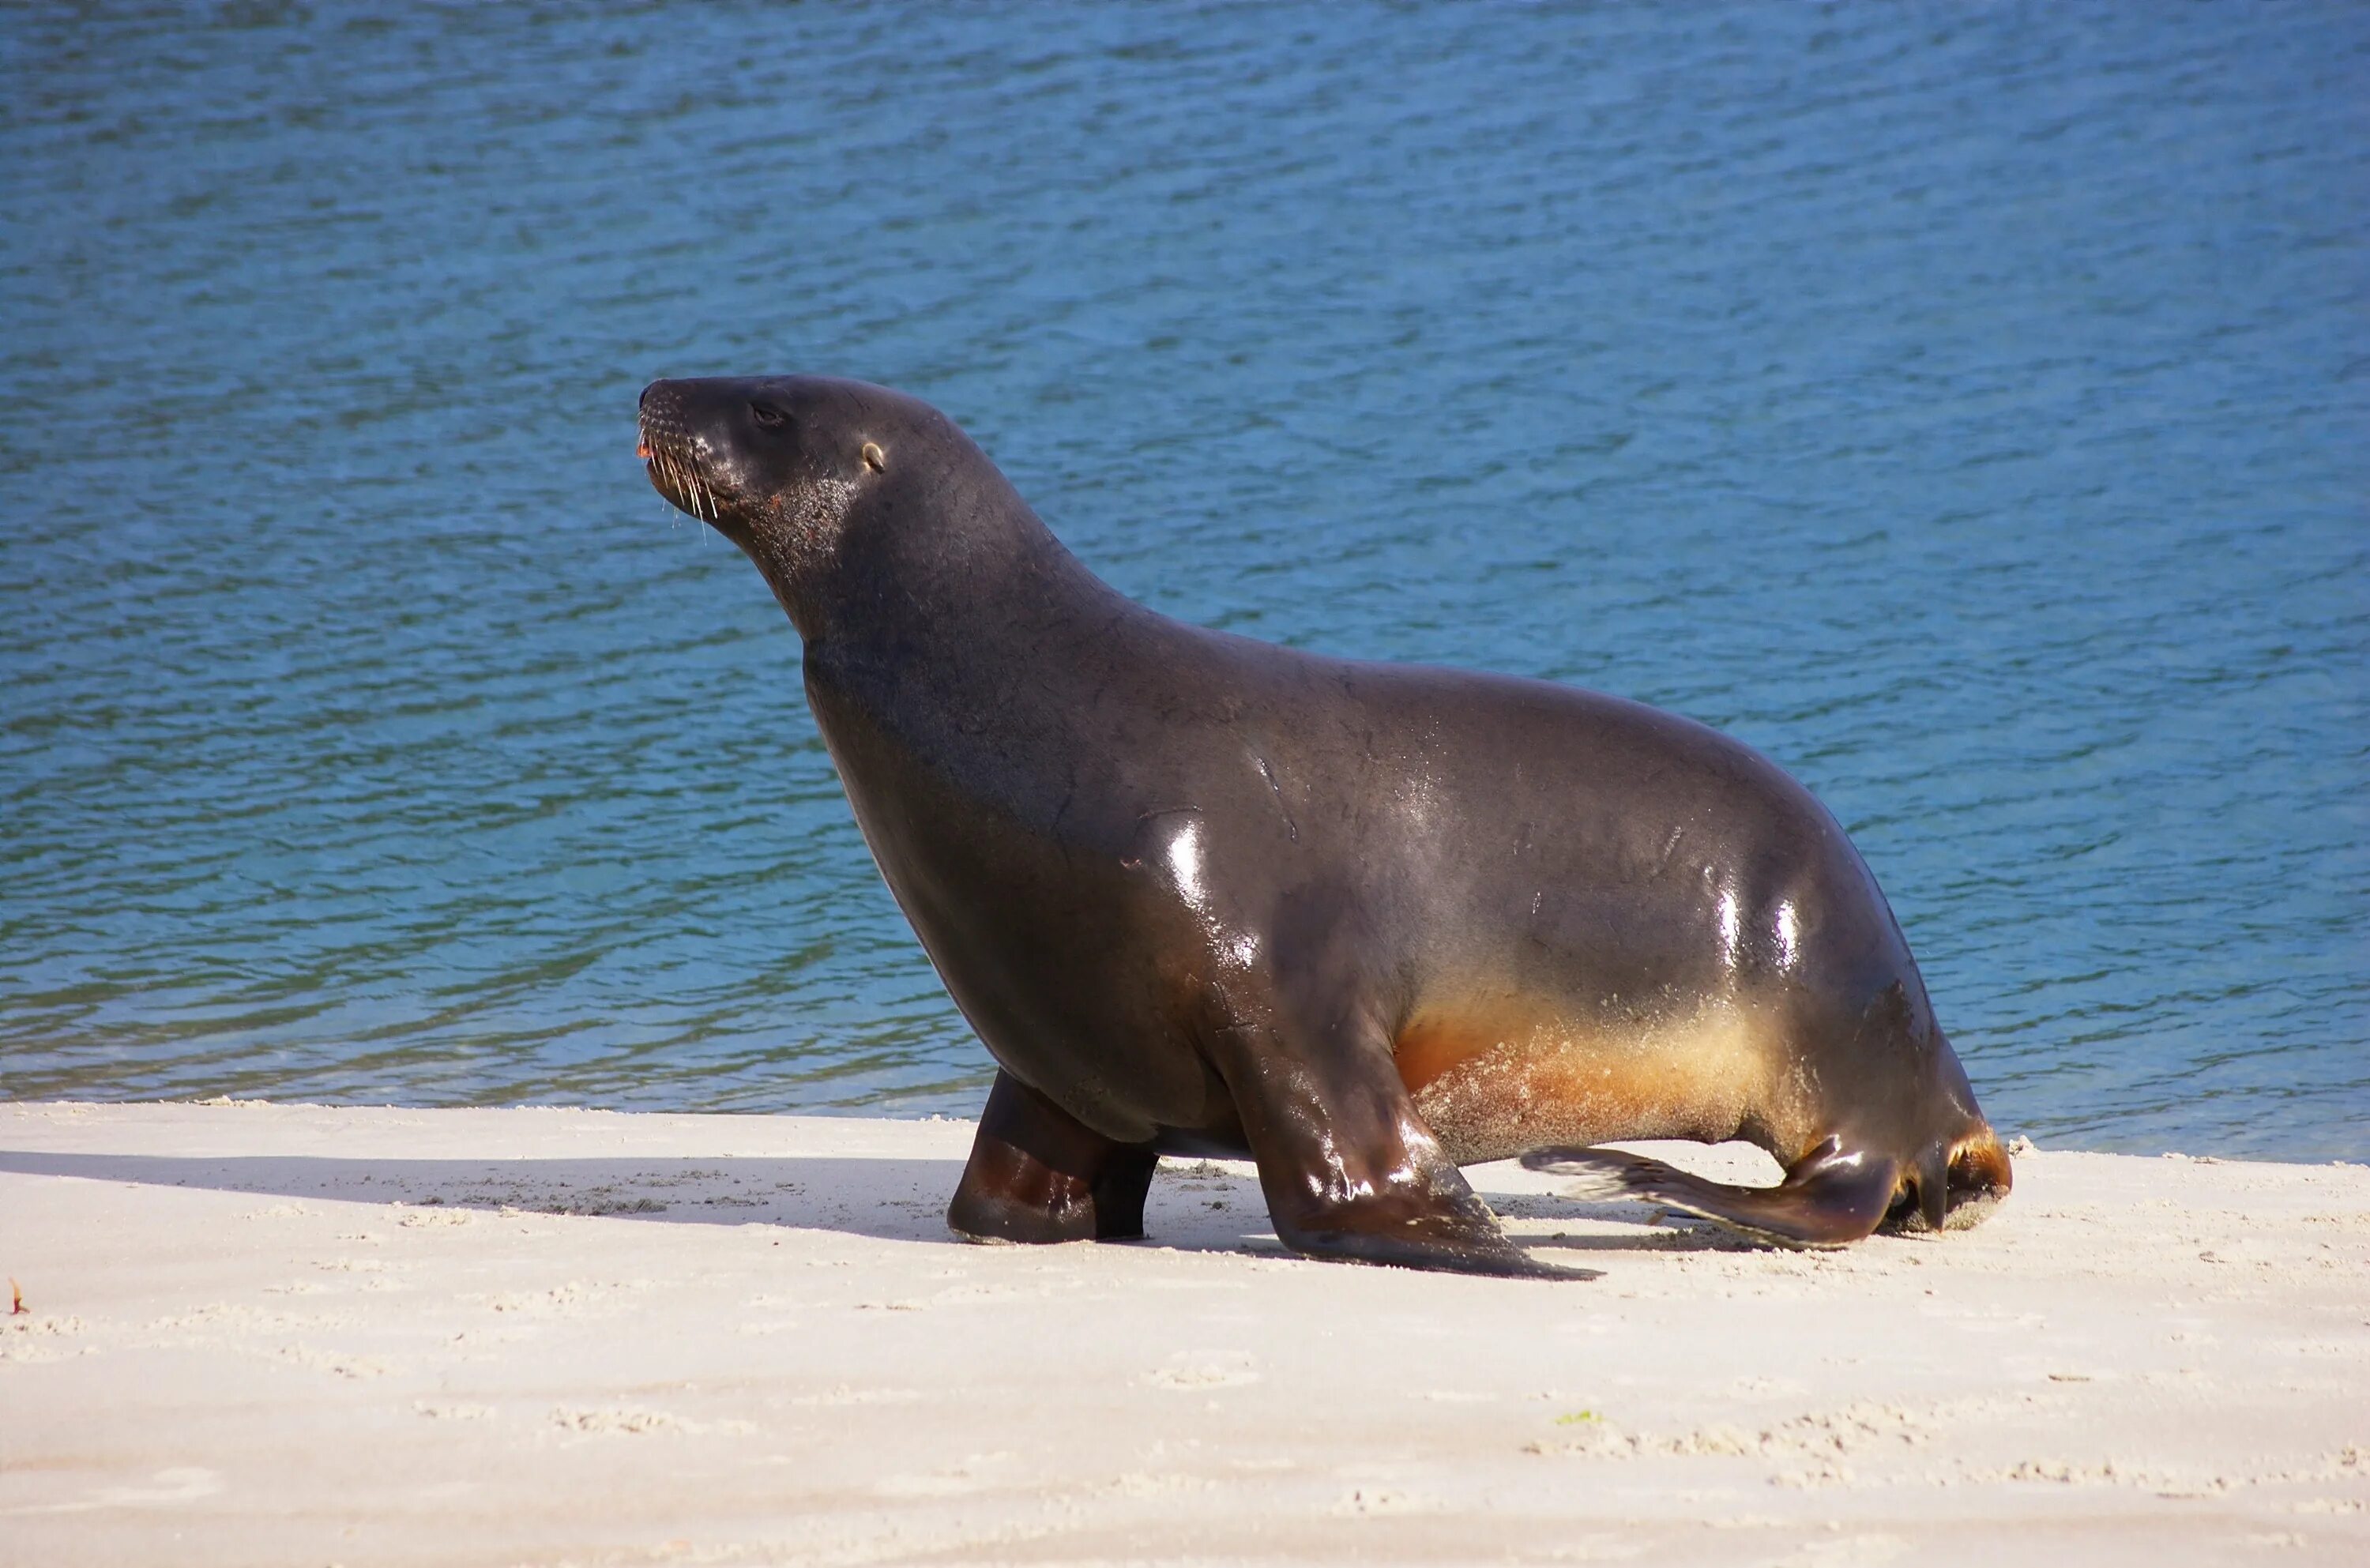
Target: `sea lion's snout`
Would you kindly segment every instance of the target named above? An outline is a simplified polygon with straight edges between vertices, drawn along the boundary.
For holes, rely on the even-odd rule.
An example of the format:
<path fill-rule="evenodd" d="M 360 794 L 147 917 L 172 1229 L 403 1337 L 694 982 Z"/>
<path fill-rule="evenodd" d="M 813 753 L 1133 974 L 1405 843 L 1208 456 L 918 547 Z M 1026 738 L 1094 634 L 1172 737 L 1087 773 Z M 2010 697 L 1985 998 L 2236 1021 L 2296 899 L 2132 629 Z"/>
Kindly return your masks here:
<path fill-rule="evenodd" d="M 799 421 L 788 412 L 793 395 L 779 379 L 720 378 L 659 379 L 644 388 L 638 409 L 639 452 L 654 487 L 673 505 L 743 543 L 771 504 L 799 487 L 802 456 L 799 443 Z"/>
<path fill-rule="evenodd" d="M 645 388 L 639 402 L 637 456 L 644 462 L 651 484 L 671 504 L 706 522 L 720 522 L 720 508 L 708 452 L 708 444 L 695 428 L 690 386 L 682 381 L 659 380 Z"/>

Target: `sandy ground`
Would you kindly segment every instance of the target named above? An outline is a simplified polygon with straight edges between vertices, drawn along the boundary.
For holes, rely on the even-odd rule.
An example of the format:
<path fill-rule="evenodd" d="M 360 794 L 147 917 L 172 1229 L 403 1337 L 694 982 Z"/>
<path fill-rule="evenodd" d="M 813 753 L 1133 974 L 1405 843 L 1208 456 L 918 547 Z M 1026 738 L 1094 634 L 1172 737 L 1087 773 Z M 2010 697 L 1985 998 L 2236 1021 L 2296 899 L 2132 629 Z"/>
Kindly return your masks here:
<path fill-rule="evenodd" d="M 1537 1254 L 1603 1272 L 1579 1283 L 1490 1281 L 1307 1262 L 1277 1249 L 1247 1165 L 1169 1163 L 1154 1185 L 1150 1243 L 1025 1249 L 956 1244 L 939 1220 L 971 1136 L 967 1123 L 499 1111 L 0 1104 L 0 1260 L 28 1309 L 0 1320 L 0 1563 L 1306 1562 L 2370 1562 L 2370 1170 L 2028 1152 L 2013 1201 L 1980 1231 L 1810 1255 L 1756 1250 L 1651 1209 L 1560 1201 L 1554 1179 L 1483 1166 L 1475 1182 Z M 1661 1146 L 1707 1172 L 1775 1173 L 1758 1153 Z"/>

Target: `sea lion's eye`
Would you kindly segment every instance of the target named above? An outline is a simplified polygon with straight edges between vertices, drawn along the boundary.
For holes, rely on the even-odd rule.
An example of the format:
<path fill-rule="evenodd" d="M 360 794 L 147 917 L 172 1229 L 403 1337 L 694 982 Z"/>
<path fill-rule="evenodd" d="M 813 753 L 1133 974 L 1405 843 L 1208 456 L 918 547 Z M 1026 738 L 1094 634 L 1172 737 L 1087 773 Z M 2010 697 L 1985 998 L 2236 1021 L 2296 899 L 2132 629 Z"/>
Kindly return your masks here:
<path fill-rule="evenodd" d="M 777 409 L 765 403 L 758 402 L 750 404 L 752 417 L 759 426 L 765 428 L 777 428 L 787 422 L 787 415 Z"/>

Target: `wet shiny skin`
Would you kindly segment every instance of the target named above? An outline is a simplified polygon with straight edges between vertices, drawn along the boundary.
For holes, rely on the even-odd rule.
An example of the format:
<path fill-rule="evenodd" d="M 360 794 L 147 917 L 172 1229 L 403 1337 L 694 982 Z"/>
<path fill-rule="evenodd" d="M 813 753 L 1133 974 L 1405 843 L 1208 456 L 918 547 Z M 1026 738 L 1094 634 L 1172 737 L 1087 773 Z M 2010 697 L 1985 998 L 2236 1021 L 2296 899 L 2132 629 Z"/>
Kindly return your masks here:
<path fill-rule="evenodd" d="M 1458 1161 L 1631 1136 L 1750 1136 L 1793 1167 L 1818 1151 L 1890 1182 L 1869 1225 L 1905 1195 L 1939 1221 L 1941 1164 L 1988 1132 L 1884 899 L 1832 816 L 1776 766 L 1704 726 L 1630 702 L 1531 680 L 1320 658 L 1179 623 L 1119 596 L 1072 558 L 963 434 L 925 404 L 861 384 L 790 376 L 656 383 L 644 396 L 640 428 L 654 485 L 748 552 L 804 638 L 806 690 L 869 846 L 949 989 L 1008 1078 L 1026 1089 L 956 1204 L 1007 1237 L 1027 1232 L 1029 1203 L 1047 1207 L 1047 1239 L 1092 1227 L 1098 1153 L 1190 1143 L 1248 1147 L 1286 1241 L 1315 1252 L 1513 1272 L 1524 1266 L 1454 1170 Z"/>

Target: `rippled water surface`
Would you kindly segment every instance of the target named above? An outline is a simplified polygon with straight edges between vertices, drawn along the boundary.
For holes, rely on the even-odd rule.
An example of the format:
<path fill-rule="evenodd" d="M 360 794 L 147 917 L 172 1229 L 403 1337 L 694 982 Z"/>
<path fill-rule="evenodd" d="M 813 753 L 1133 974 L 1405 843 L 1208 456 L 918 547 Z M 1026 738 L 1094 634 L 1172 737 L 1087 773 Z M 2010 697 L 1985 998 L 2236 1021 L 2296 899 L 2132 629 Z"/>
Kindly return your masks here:
<path fill-rule="evenodd" d="M 1889 893 L 1994 1119 L 2048 1143 L 2325 1157 L 2370 1155 L 2370 15 L 2357 7 L 841 8 L 238 6 L 8 14 L 0 217 L 0 1093 L 968 1112 L 989 1071 L 872 870 L 801 700 L 796 639 L 743 558 L 663 506 L 632 458 L 634 395 L 653 375 L 809 369 L 896 383 L 952 411 L 1098 571 L 1168 612 L 1306 648 L 1524 672 L 1639 697 L 1730 728 L 1804 778 L 1846 821 Z"/>

